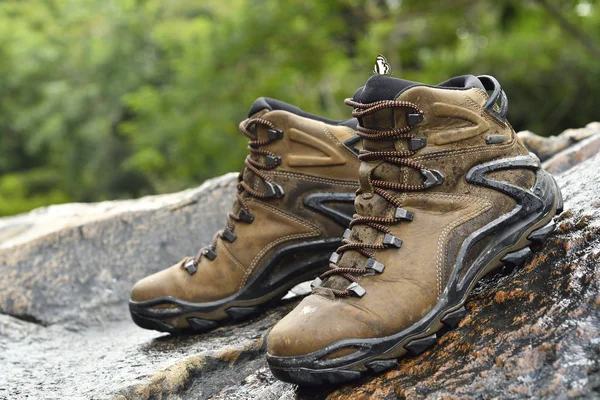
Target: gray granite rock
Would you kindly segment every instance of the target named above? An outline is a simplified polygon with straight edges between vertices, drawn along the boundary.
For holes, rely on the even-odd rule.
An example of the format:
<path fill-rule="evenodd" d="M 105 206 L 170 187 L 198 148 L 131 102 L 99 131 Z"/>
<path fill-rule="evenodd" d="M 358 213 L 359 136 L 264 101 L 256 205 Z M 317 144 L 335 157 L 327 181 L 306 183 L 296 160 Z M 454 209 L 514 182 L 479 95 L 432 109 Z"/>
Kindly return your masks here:
<path fill-rule="evenodd" d="M 582 141 L 592 136 L 596 136 L 600 135 L 600 122 L 591 122 L 585 128 L 573 129 L 569 129 L 557 136 L 543 137 L 535 134 L 529 131 L 523 131 L 518 133 L 521 140 L 528 149 L 533 152 L 543 161 L 547 160 L 577 143 Z"/>
<path fill-rule="evenodd" d="M 131 286 L 141 278 L 177 262 L 185 255 L 195 255 L 199 248 L 210 243 L 215 231 L 223 227 L 226 210 L 230 209 L 235 194 L 236 174 L 229 174 L 207 182 L 199 188 L 171 195 L 150 197 L 137 200 L 110 202 L 87 205 L 80 204 L 53 206 L 24 215 L 0 220 L 0 230 L 15 226 L 28 227 L 18 231 L 13 229 L 14 236 L 5 237 L 0 249 L 0 313 L 45 325 L 61 323 L 72 327 L 128 318 L 126 304 Z"/>

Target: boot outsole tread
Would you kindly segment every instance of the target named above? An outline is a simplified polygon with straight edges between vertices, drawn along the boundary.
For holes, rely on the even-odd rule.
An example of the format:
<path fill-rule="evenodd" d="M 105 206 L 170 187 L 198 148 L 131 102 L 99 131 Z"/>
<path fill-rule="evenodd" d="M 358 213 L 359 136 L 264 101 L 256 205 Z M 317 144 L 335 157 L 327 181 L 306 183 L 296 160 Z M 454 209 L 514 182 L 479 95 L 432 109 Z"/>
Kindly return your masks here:
<path fill-rule="evenodd" d="M 212 320 L 194 317 L 185 318 L 190 327 L 182 328 L 177 328 L 172 326 L 157 319 L 152 318 L 148 318 L 138 314 L 134 311 L 131 312 L 133 321 L 140 327 L 147 329 L 174 334 L 189 333 L 203 333 L 208 332 L 226 324 L 238 322 L 245 320 L 259 313 L 264 309 L 268 307 L 269 302 L 259 306 L 240 307 L 238 306 L 231 307 L 225 310 L 229 317 L 221 320 Z"/>

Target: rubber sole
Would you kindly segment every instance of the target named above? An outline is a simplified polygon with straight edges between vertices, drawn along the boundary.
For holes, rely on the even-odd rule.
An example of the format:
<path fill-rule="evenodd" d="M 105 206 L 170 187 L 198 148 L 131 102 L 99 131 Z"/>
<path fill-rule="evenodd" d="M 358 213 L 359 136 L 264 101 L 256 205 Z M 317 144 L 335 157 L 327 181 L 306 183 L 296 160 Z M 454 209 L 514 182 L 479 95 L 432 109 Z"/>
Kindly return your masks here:
<path fill-rule="evenodd" d="M 247 319 L 277 305 L 281 298 L 285 296 L 290 289 L 302 282 L 310 280 L 317 274 L 311 273 L 310 276 L 279 287 L 273 291 L 259 298 L 241 302 L 233 300 L 229 303 L 225 302 L 221 307 L 214 309 L 210 303 L 190 303 L 172 298 L 161 298 L 142 303 L 130 302 L 129 307 L 133 322 L 142 328 L 175 334 L 196 333 L 204 333 L 228 324 L 242 321 Z M 174 308 L 156 308 L 167 305 Z M 212 308 L 211 312 L 206 311 Z"/>
<path fill-rule="evenodd" d="M 268 364 L 274 376 L 281 380 L 305 386 L 334 385 L 349 382 L 394 368 L 402 357 L 419 355 L 434 345 L 440 336 L 457 326 L 468 313 L 464 305 L 478 281 L 486 275 L 500 268 L 513 269 L 529 258 L 532 253 L 531 247 L 542 244 L 557 228 L 553 218 L 562 212 L 563 204 L 562 197 L 554 179 L 548 174 L 541 170 L 535 191 L 541 198 L 546 199 L 542 205 L 530 202 L 537 212 L 526 216 L 527 198 L 522 203 L 526 206 L 518 206 L 525 216 L 514 213 L 512 221 L 507 228 L 495 237 L 498 240 L 510 240 L 510 245 L 504 248 L 500 248 L 469 276 L 473 266 L 469 267 L 464 287 L 457 283 L 462 279 L 456 275 L 445 292 L 453 293 L 454 297 L 450 296 L 443 297 L 426 317 L 398 333 L 384 338 L 353 339 L 341 340 L 310 354 L 293 357 L 282 357 L 267 355 Z M 341 357 L 332 359 L 327 357 L 334 352 L 346 348 L 354 348 L 354 352 Z"/>
<path fill-rule="evenodd" d="M 242 321 L 267 309 L 275 305 L 268 301 L 265 303 L 254 306 L 238 307 L 232 306 L 224 310 L 228 317 L 215 320 L 190 316 L 191 314 L 182 314 L 176 315 L 171 318 L 164 320 L 155 317 L 149 316 L 134 305 L 130 305 L 130 311 L 133 321 L 139 326 L 145 329 L 154 330 L 173 334 L 196 333 L 202 333 L 207 332 L 227 324 Z M 185 320 L 188 326 L 181 326 L 172 322 L 174 320 Z"/>

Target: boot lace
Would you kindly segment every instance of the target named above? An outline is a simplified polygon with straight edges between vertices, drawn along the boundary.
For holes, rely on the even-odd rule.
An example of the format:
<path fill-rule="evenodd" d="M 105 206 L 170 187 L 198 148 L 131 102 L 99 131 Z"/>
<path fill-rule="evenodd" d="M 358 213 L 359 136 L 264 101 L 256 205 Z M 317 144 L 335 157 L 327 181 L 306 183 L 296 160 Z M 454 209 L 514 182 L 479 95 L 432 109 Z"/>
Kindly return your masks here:
<path fill-rule="evenodd" d="M 341 275 L 352 283 L 344 290 L 329 288 L 337 297 L 345 297 L 355 295 L 362 297 L 366 292 L 358 283 L 358 277 L 383 272 L 385 266 L 375 260 L 373 251 L 401 247 L 402 241 L 392 235 L 389 225 L 413 220 L 413 213 L 402 208 L 401 200 L 386 190 L 400 191 L 420 191 L 439 183 L 443 178 L 438 171 L 430 170 L 421 164 L 408 159 L 425 145 L 425 138 L 417 138 L 415 133 L 411 132 L 412 127 L 423 120 L 423 112 L 414 103 L 403 101 L 392 101 L 388 100 L 365 104 L 357 102 L 351 99 L 346 99 L 345 104 L 354 108 L 352 115 L 360 120 L 364 117 L 388 108 L 406 108 L 413 111 L 406 114 L 407 125 L 386 130 L 370 129 L 359 125 L 357 130 L 359 135 L 364 139 L 372 140 L 391 139 L 404 139 L 408 141 L 408 151 L 375 151 L 361 150 L 359 157 L 360 162 L 380 161 L 419 170 L 426 178 L 423 184 L 415 185 L 377 180 L 370 180 L 373 192 L 392 204 L 396 209 L 393 217 L 380 217 L 355 215 L 342 241 L 342 245 L 332 255 L 330 259 L 329 270 L 324 273 L 313 283 L 313 287 L 320 286 L 324 279 L 336 275 Z M 351 242 L 350 237 L 350 231 L 354 226 L 365 225 L 384 234 L 383 240 L 379 243 L 367 243 Z M 353 250 L 368 258 L 365 265 L 360 268 L 347 268 L 338 266 L 337 262 L 344 252 Z M 358 189 L 357 195 L 362 194 L 362 189 Z"/>
<path fill-rule="evenodd" d="M 281 158 L 272 152 L 265 149 L 263 147 L 283 137 L 283 131 L 276 129 L 274 123 L 262 118 L 248 118 L 239 123 L 239 129 L 245 136 L 249 138 L 248 149 L 250 153 L 245 160 L 245 167 L 238 176 L 238 180 L 236 197 L 239 210 L 237 214 L 228 212 L 226 228 L 216 232 L 210 245 L 200 249 L 196 256 L 187 260 L 184 265 L 190 274 L 194 274 L 200 261 L 203 256 L 211 260 L 215 259 L 217 255 L 216 250 L 217 240 L 221 238 L 233 243 L 237 238 L 235 231 L 235 222 L 253 223 L 254 218 L 250 211 L 244 196 L 244 191 L 248 196 L 261 199 L 274 198 L 281 198 L 284 194 L 283 188 L 272 180 L 264 171 L 273 169 L 281 165 Z M 254 175 L 260 178 L 268 189 L 266 193 L 256 190 L 243 180 L 245 169 L 252 171 Z M 268 137 L 264 139 L 259 139 L 256 128 L 261 125 L 267 127 Z M 261 155 L 265 162 L 257 161 Z"/>

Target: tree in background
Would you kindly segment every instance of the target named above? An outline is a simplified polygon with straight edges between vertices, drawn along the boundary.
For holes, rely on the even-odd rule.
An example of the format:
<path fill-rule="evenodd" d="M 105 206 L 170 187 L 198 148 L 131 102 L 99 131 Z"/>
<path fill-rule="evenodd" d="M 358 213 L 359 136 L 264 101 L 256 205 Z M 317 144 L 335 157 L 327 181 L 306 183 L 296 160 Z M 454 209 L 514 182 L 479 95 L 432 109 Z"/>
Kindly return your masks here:
<path fill-rule="evenodd" d="M 510 97 L 509 117 L 517 130 L 529 129 L 546 136 L 599 119 L 595 99 L 600 93 L 600 7 L 593 1 L 489 1 L 343 0 L 332 2 L 241 0 L 205 2 L 144 0 L 50 0 L 45 2 L 3 1 L 0 6 L 0 215 L 9 215 L 42 205 L 70 201 L 93 201 L 173 191 L 198 184 L 206 178 L 241 168 L 246 150 L 246 139 L 237 132 L 237 125 L 257 96 L 276 97 L 330 118 L 347 118 L 350 111 L 342 102 L 369 77 L 376 54 L 383 53 L 391 63 L 394 75 L 433 84 L 464 73 L 496 75 Z"/>

